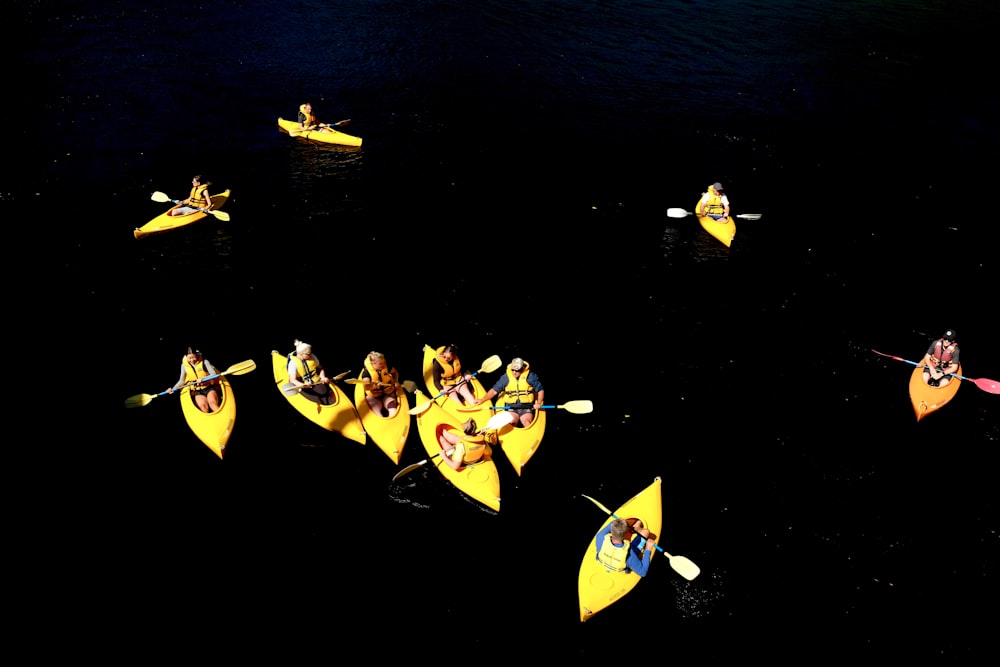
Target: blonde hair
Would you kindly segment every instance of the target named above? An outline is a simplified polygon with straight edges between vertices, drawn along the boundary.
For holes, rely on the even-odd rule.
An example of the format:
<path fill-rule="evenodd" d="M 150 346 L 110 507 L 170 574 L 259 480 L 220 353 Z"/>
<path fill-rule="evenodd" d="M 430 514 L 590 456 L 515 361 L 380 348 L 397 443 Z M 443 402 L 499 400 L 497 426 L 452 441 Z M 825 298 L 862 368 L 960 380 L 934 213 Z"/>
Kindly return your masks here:
<path fill-rule="evenodd" d="M 294 343 L 296 353 L 301 353 L 312 348 L 310 344 L 303 342 L 298 339 L 295 339 Z"/>
<path fill-rule="evenodd" d="M 382 352 L 372 351 L 368 355 L 370 361 L 374 362 L 380 360 L 384 360 L 385 356 Z"/>

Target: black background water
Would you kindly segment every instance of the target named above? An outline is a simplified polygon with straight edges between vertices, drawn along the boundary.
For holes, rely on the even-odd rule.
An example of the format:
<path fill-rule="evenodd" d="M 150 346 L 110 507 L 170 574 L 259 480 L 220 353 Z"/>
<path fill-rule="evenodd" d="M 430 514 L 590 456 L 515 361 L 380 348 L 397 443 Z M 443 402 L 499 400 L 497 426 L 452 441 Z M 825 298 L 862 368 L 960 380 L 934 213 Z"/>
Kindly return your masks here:
<path fill-rule="evenodd" d="M 80 385 L 81 415 L 41 417 L 40 497 L 61 499 L 32 528 L 56 544 L 45 552 L 64 628 L 86 636 L 88 650 L 108 652 L 125 636 L 144 640 L 142 653 L 183 655 L 198 644 L 235 657 L 273 648 L 293 656 L 360 649 L 378 659 L 429 656 L 454 662 L 520 657 L 545 649 L 568 659 L 624 655 L 637 643 L 669 657 L 986 656 L 997 573 L 998 527 L 992 456 L 998 437 L 996 398 L 967 383 L 948 406 L 917 425 L 905 392 L 911 366 L 873 355 L 872 348 L 914 360 L 946 326 L 960 331 L 966 375 L 996 378 L 994 185 L 998 152 L 996 90 L 985 79 L 998 17 L 996 3 L 792 2 L 214 2 L 174 7 L 124 2 L 14 2 L 12 12 L 23 47 L 12 71 L 18 85 L 16 173 L 4 197 L 34 219 L 33 249 L 57 264 L 60 286 L 42 291 L 56 321 L 58 363 Z M 288 351 L 294 338 L 309 340 L 328 367 L 356 371 L 367 350 L 382 349 L 405 378 L 419 379 L 421 346 L 457 342 L 471 365 L 491 355 L 526 357 L 544 378 L 549 403 L 591 398 L 593 415 L 551 414 L 543 446 L 519 479 L 501 458 L 503 512 L 483 512 L 428 469 L 391 485 L 396 467 L 371 443 L 363 447 L 307 423 L 275 393 L 268 366 L 270 350 Z M 581 493 L 616 507 L 659 475 L 664 478 L 664 548 L 698 562 L 703 575 L 688 584 L 660 560 L 640 587 L 584 625 L 577 619 L 576 574 L 585 546 L 605 517 Z M 123 411 L 125 396 L 160 391 L 175 379 L 178 355 L 193 343 L 220 368 L 253 357 L 258 371 L 233 379 L 239 419 L 224 463 L 195 439 L 171 397 Z M 132 230 L 164 210 L 148 198 L 156 189 L 181 198 L 195 172 L 232 191 L 230 219 L 135 241 Z M 761 221 L 743 221 L 730 251 L 707 237 L 692 219 L 666 218 L 667 207 L 692 208 L 707 182 L 724 182 L 736 213 L 762 212 Z M 347 150 L 289 138 L 274 123 L 308 99 L 328 122 L 347 118 L 365 146 Z M 424 458 L 414 430 L 400 466 Z M 30 349 L 46 335 L 29 326 L 16 349 Z"/>

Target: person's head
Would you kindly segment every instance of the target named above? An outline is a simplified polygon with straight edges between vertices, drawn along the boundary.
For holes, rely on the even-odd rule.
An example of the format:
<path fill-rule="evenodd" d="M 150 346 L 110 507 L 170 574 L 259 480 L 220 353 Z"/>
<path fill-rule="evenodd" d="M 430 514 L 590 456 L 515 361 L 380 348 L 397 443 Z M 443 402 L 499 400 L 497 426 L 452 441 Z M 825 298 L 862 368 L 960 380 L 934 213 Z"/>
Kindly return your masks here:
<path fill-rule="evenodd" d="M 192 184 L 196 186 L 205 183 L 203 175 L 199 174 L 192 177 Z"/>
<path fill-rule="evenodd" d="M 311 113 L 312 109 L 312 107 L 311 103 L 307 102 L 300 105 L 300 110 L 304 112 L 305 113 Z"/>
<path fill-rule="evenodd" d="M 457 345 L 453 344 L 449 344 L 443 347 L 442 356 L 448 361 L 452 361 L 456 357 L 458 353 L 458 349 Z"/>
<path fill-rule="evenodd" d="M 301 358 L 305 358 L 311 356 L 312 352 L 312 346 L 309 344 L 296 339 L 294 343 L 296 355 Z"/>
<path fill-rule="evenodd" d="M 467 435 L 472 435 L 476 433 L 478 429 L 476 421 L 472 418 L 469 418 L 462 426 L 463 432 Z"/>
<path fill-rule="evenodd" d="M 509 366 L 510 370 L 514 373 L 520 373 L 527 368 L 527 363 L 522 359 L 516 356 L 511 362 Z"/>
<path fill-rule="evenodd" d="M 721 183 L 719 182 L 715 182 L 711 187 L 716 193 L 721 195 L 722 194 L 724 189 Z"/>
<path fill-rule="evenodd" d="M 202 359 L 202 355 L 201 351 L 191 347 L 188 347 L 185 354 L 185 358 L 187 362 L 193 364 L 198 363 Z"/>
<path fill-rule="evenodd" d="M 373 368 L 380 370 L 385 369 L 386 365 L 386 360 L 384 354 L 376 351 L 371 351 L 368 356 L 370 362 Z"/>
<path fill-rule="evenodd" d="M 611 528 L 610 533 L 614 541 L 623 542 L 628 531 L 628 525 L 625 520 L 618 518 L 611 523 Z"/>
<path fill-rule="evenodd" d="M 957 332 L 953 329 L 947 329 L 942 336 L 943 341 L 953 343 L 957 342 Z"/>

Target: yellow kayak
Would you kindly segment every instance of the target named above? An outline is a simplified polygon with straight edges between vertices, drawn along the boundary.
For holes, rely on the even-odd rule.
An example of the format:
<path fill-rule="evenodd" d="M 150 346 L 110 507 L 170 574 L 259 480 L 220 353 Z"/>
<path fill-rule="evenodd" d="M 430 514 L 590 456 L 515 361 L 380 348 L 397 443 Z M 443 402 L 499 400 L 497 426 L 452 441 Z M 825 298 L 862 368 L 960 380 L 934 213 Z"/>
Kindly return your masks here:
<path fill-rule="evenodd" d="M 658 476 L 650 485 L 620 506 L 613 514 L 609 516 L 591 538 L 581 563 L 578 580 L 580 620 L 587 621 L 600 611 L 606 608 L 628 593 L 638 584 L 642 577 L 634 572 L 619 572 L 607 569 L 596 557 L 596 535 L 616 517 L 624 519 L 637 518 L 659 539 L 662 526 L 662 505 L 661 480 Z"/>
<path fill-rule="evenodd" d="M 433 401 L 429 408 L 416 416 L 417 430 L 431 464 L 435 465 L 445 478 L 461 491 L 478 502 L 495 511 L 500 510 L 500 486 L 498 472 L 490 451 L 479 461 L 475 464 L 456 470 L 441 460 L 441 450 L 438 435 L 440 429 L 448 429 L 461 433 L 461 425 L 467 417 L 460 420 Z M 430 399 L 417 389 L 415 403 L 421 405 Z M 484 427 L 485 422 L 479 425 Z"/>
<path fill-rule="evenodd" d="M 234 426 L 236 407 L 235 401 L 231 387 L 226 377 L 221 377 L 217 386 L 220 396 L 220 407 L 218 411 L 207 413 L 201 411 L 195 404 L 190 393 L 191 387 L 185 387 L 181 390 L 180 401 L 183 414 L 188 425 L 198 438 L 214 453 L 221 459 L 224 457 L 226 447 Z"/>
<path fill-rule="evenodd" d="M 504 454 L 520 477 L 523 468 L 537 450 L 544 434 L 546 423 L 546 410 L 537 410 L 533 419 L 528 427 L 518 427 L 506 426 L 499 431 L 499 444 Z"/>
<path fill-rule="evenodd" d="M 279 117 L 278 122 L 279 127 L 294 136 L 298 136 L 318 142 L 348 146 L 355 146 L 360 147 L 362 144 L 362 138 L 341 132 L 332 128 L 327 128 L 332 131 L 319 131 L 315 130 L 307 131 L 301 131 L 297 122 Z"/>
<path fill-rule="evenodd" d="M 471 417 L 475 420 L 479 428 L 483 427 L 494 414 L 491 401 L 487 401 L 478 406 L 465 406 L 458 403 L 448 396 L 440 396 L 435 402 L 453 416 L 457 423 L 461 424 Z M 432 397 L 436 397 L 441 393 L 434 384 L 433 375 L 433 362 L 437 353 L 436 348 L 425 345 L 423 349 L 423 376 L 429 397 L 423 397 L 422 401 Z M 483 397 L 487 391 L 476 376 L 468 382 L 476 399 Z M 476 371 L 462 367 L 463 370 Z"/>
<path fill-rule="evenodd" d="M 332 404 L 325 405 L 314 402 L 297 392 L 286 394 L 281 387 L 289 382 L 287 369 L 288 357 L 272 350 L 272 361 L 275 384 L 280 394 L 300 413 L 314 423 L 329 431 L 336 432 L 361 444 L 366 444 L 367 435 L 354 405 L 344 392 L 332 381 L 328 385 L 335 400 Z"/>
<path fill-rule="evenodd" d="M 177 204 L 140 227 L 134 230 L 135 239 L 141 239 L 153 234 L 169 231 L 190 225 L 203 219 L 211 214 L 200 211 L 178 216 L 171 216 L 169 212 L 183 205 Z M 232 192 L 228 189 L 219 194 L 212 196 L 212 210 L 221 209 L 230 196 Z"/>
<path fill-rule="evenodd" d="M 734 219 L 730 216 L 722 221 L 718 221 L 708 216 L 697 216 L 699 222 L 704 229 L 715 238 L 721 242 L 729 248 L 736 234 L 736 227 Z"/>
<path fill-rule="evenodd" d="M 396 392 L 398 407 L 394 415 L 390 417 L 383 417 L 379 414 L 372 412 L 365 397 L 365 389 L 363 384 L 356 384 L 354 391 L 354 400 L 357 412 L 365 430 L 372 440 L 393 462 L 398 464 L 410 430 L 410 422 L 409 401 L 403 386 L 397 387 Z M 362 378 L 359 372 L 358 379 Z"/>

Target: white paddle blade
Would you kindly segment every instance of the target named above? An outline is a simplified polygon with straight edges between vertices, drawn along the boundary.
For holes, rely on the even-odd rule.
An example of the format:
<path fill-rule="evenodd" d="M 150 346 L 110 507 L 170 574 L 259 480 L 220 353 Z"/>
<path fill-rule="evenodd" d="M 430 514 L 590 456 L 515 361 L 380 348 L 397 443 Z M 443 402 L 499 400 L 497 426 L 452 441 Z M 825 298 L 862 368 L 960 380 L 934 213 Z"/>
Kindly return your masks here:
<path fill-rule="evenodd" d="M 151 199 L 157 202 L 164 203 L 172 201 L 170 197 L 164 192 L 157 191 L 152 194 Z"/>
<path fill-rule="evenodd" d="M 691 581 L 697 577 L 700 573 L 700 568 L 694 563 L 687 558 L 682 556 L 672 556 L 670 559 L 670 564 L 675 571 L 687 580 Z"/>
<path fill-rule="evenodd" d="M 491 417 L 483 428 L 483 430 L 496 430 L 513 423 L 514 419 L 513 413 L 509 411 L 502 411 L 504 412 L 499 412 Z"/>
<path fill-rule="evenodd" d="M 668 208 L 667 212 L 667 216 L 673 218 L 683 218 L 693 214 L 681 208 Z"/>

